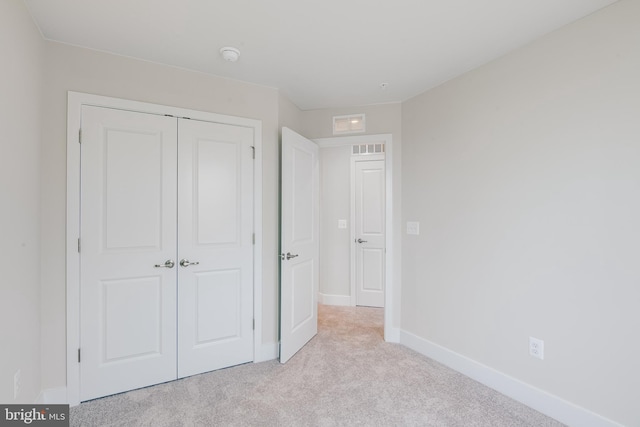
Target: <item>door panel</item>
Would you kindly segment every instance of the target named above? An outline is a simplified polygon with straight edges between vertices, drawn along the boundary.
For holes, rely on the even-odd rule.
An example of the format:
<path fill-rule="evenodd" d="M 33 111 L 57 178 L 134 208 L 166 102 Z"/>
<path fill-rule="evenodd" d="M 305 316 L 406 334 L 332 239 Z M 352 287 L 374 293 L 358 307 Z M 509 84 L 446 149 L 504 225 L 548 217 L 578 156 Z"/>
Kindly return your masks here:
<path fill-rule="evenodd" d="M 253 129 L 231 125 L 190 120 L 179 120 L 178 233 L 178 251 L 180 258 L 195 264 L 178 267 L 178 378 L 252 361 L 253 357 L 253 163 L 252 155 Z"/>
<path fill-rule="evenodd" d="M 82 110 L 81 181 L 81 304 L 81 401 L 174 379 L 176 375 L 176 295 L 176 269 L 153 267 L 176 258 L 176 166 L 177 136 L 174 118 L 85 106 Z"/>
<path fill-rule="evenodd" d="M 385 253 L 385 177 L 384 160 L 359 160 L 355 160 L 355 234 L 356 242 L 354 242 L 356 254 L 355 278 L 356 282 L 356 305 L 379 307 L 384 307 Z"/>
<path fill-rule="evenodd" d="M 280 317 L 280 362 L 284 363 L 317 334 L 317 298 L 319 278 L 318 264 L 319 252 L 319 184 L 318 149 L 317 145 L 287 128 L 282 128 L 281 244 L 282 258 L 281 262 Z"/>

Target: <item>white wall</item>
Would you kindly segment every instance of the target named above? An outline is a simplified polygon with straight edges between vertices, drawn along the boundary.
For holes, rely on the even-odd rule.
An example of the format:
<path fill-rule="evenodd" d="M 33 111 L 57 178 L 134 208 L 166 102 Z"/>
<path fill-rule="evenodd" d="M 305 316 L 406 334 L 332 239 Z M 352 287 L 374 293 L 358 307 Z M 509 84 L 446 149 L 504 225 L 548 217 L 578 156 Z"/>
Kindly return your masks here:
<path fill-rule="evenodd" d="M 263 120 L 263 184 L 264 198 L 263 229 L 264 233 L 263 252 L 263 345 L 275 348 L 277 337 L 277 231 L 277 204 L 270 202 L 278 199 L 278 90 L 170 67 L 47 41 L 45 54 L 44 127 L 42 177 L 42 297 L 44 302 L 42 309 L 42 322 L 43 382 L 43 389 L 65 386 L 66 381 L 65 360 L 65 269 L 66 131 L 67 91 L 77 91 Z"/>
<path fill-rule="evenodd" d="M 40 35 L 21 0 L 2 0 L 0 4 L 0 55 L 2 62 L 0 74 L 0 194 L 2 201 L 0 213 L 0 263 L 2 274 L 0 281 L 0 335 L 1 339 L 0 362 L 0 403 L 29 403 L 35 401 L 40 391 L 40 245 L 39 241 L 40 227 L 39 197 L 40 193 L 40 137 L 41 125 L 40 102 L 42 86 L 42 55 L 43 43 Z M 21 370 L 21 391 L 14 401 L 14 372 Z"/>
<path fill-rule="evenodd" d="M 350 212 L 350 184 L 351 178 L 350 169 L 351 147 L 347 146 L 321 148 L 319 152 L 320 162 L 320 259 L 320 276 L 319 293 L 324 296 L 327 303 L 350 305 L 350 260 L 351 241 L 350 236 L 351 227 Z M 338 225 L 339 218 L 347 221 L 347 228 L 339 230 Z"/>
<path fill-rule="evenodd" d="M 638 365 L 640 318 L 640 1 L 624 0 L 506 56 L 402 104 L 403 141 L 403 220 L 420 221 L 420 236 L 403 236 L 402 329 L 626 426 L 640 425 L 640 369 Z M 545 361 L 528 356 L 528 336 L 545 340 Z"/>
<path fill-rule="evenodd" d="M 401 171 L 402 148 L 401 111 L 401 104 L 395 103 L 344 108 L 325 109 L 302 111 L 303 126 L 301 130 L 303 135 L 312 139 L 333 137 L 332 122 L 332 116 L 360 113 L 366 113 L 366 131 L 363 135 L 378 134 L 391 134 L 393 139 L 392 177 L 393 181 L 393 232 L 396 237 L 393 244 L 393 269 L 394 293 L 393 297 L 396 307 L 400 307 L 401 291 Z M 342 233 L 332 233 L 336 239 L 322 243 L 322 252 L 334 251 L 338 254 L 349 253 L 350 240 L 343 238 Z M 331 278 L 348 274 L 349 270 L 344 268 L 349 264 L 341 263 L 342 272 L 333 271 L 334 265 L 330 263 L 324 263 L 321 259 L 321 278 Z M 396 308 L 391 324 L 396 328 L 400 328 L 400 313 Z M 340 292 L 340 290 L 332 288 L 338 284 L 323 282 L 331 288 L 325 292 Z M 344 178 L 344 185 L 348 188 L 350 178 L 347 174 Z M 346 200 L 337 193 L 334 201 Z M 336 205 L 335 209 L 341 212 L 345 209 Z M 326 221 L 326 227 L 332 227 L 330 223 Z M 336 176 L 331 178 L 335 181 L 340 178 Z"/>

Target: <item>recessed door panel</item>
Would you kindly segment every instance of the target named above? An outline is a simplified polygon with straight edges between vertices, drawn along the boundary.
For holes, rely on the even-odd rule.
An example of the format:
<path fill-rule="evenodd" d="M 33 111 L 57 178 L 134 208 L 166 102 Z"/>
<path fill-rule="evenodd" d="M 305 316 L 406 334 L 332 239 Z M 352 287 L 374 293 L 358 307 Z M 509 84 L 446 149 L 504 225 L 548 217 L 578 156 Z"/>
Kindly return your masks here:
<path fill-rule="evenodd" d="M 292 322 L 293 332 L 306 322 L 312 320 L 315 311 L 314 306 L 313 288 L 307 284 L 313 283 L 315 271 L 314 270 L 313 260 L 306 260 L 295 265 L 291 268 L 292 280 L 292 293 L 291 298 L 293 302 Z"/>
<path fill-rule="evenodd" d="M 163 181 L 162 157 L 163 153 L 163 135 L 162 131 L 146 132 L 140 130 L 115 127 L 104 128 L 102 178 L 104 186 L 102 205 L 104 209 L 104 220 L 103 239 L 105 251 L 128 249 L 140 250 L 159 249 L 162 236 L 161 220 Z"/>
<path fill-rule="evenodd" d="M 362 268 L 361 272 L 363 280 L 362 281 L 362 287 L 361 291 L 365 292 L 370 291 L 376 291 L 380 292 L 383 290 L 384 280 L 383 268 L 384 264 L 384 253 L 382 249 L 376 248 L 362 248 Z"/>
<path fill-rule="evenodd" d="M 195 224 L 197 228 L 197 243 L 201 245 L 217 244 L 234 245 L 239 245 L 240 230 L 241 188 L 242 170 L 240 160 L 242 145 L 232 141 L 224 141 L 202 138 L 197 141 L 194 152 L 194 183 L 197 196 L 195 214 L 196 212 Z"/>
<path fill-rule="evenodd" d="M 158 276 L 141 278 L 124 278 L 102 282 L 103 296 L 102 313 L 104 336 L 104 344 L 103 363 L 116 362 L 121 362 L 127 359 L 160 356 L 162 349 L 161 343 L 162 331 L 162 279 Z"/>
<path fill-rule="evenodd" d="M 206 345 L 222 340 L 234 339 L 240 337 L 241 327 L 241 276 L 239 270 L 215 272 L 203 272 L 195 274 L 196 278 L 196 339 L 195 345 Z"/>
<path fill-rule="evenodd" d="M 314 153 L 303 148 L 299 147 L 292 147 L 291 152 L 292 158 L 292 195 L 291 199 L 293 204 L 292 207 L 293 213 L 292 217 L 293 221 L 289 226 L 292 226 L 291 235 L 293 244 L 300 244 L 312 241 L 314 236 L 314 228 L 313 224 L 316 219 L 314 209 L 314 205 L 313 181 L 309 179 L 309 172 L 313 171 L 314 163 Z"/>
<path fill-rule="evenodd" d="M 384 192 L 384 184 L 385 178 L 383 169 L 374 168 L 376 169 L 367 169 L 361 170 L 361 186 L 360 191 L 362 192 L 360 213 L 359 218 L 362 220 L 359 222 L 360 234 L 369 236 L 374 235 L 382 236 L 384 233 L 384 219 L 385 215 Z"/>

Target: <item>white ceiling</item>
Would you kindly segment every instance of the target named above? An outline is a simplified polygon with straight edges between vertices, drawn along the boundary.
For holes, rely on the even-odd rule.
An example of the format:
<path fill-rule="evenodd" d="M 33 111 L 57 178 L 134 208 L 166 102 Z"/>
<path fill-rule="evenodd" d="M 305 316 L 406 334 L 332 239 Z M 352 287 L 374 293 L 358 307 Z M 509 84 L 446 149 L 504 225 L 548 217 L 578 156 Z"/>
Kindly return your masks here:
<path fill-rule="evenodd" d="M 617 0 L 257 0 L 24 0 L 34 19 L 47 39 L 278 88 L 302 110 L 403 101 L 525 44 L 541 36 L 610 4 Z M 235 46 L 242 52 L 238 63 L 226 63 L 218 54 L 222 46 Z M 382 82 L 389 84 L 386 90 L 379 89 Z"/>

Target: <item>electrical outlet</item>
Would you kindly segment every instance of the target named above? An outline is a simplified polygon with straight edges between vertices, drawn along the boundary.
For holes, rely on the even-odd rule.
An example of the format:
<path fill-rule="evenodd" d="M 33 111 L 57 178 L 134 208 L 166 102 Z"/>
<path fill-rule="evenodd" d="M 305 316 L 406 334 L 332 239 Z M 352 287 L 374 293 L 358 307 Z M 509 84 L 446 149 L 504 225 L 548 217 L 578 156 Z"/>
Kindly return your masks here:
<path fill-rule="evenodd" d="M 19 394 L 21 386 L 21 370 L 19 369 L 15 372 L 14 377 L 14 399 L 16 399 Z"/>
<path fill-rule="evenodd" d="M 544 341 L 533 337 L 529 337 L 529 354 L 534 357 L 538 358 L 542 360 L 544 359 Z"/>

